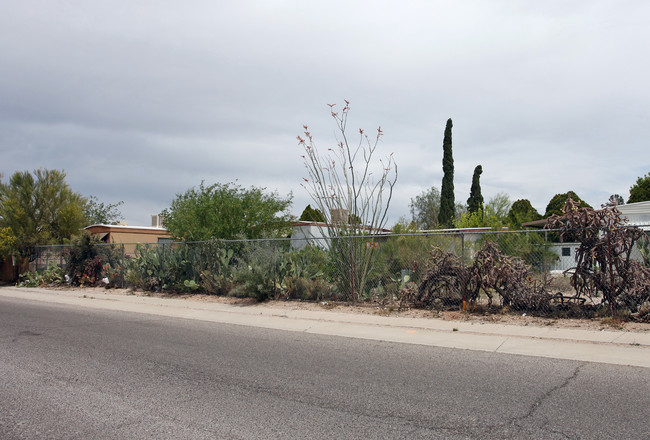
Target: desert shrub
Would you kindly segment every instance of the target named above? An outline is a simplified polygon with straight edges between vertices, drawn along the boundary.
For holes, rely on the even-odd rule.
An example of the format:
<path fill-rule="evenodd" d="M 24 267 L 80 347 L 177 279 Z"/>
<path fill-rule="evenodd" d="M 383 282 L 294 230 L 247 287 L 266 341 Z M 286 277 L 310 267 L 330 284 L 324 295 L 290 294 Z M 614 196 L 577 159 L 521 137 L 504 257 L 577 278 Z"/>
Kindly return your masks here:
<path fill-rule="evenodd" d="M 50 261 L 46 269 L 40 273 L 31 271 L 23 273 L 19 277 L 18 287 L 24 287 L 55 286 L 65 283 L 65 271 L 55 261 Z"/>
<path fill-rule="evenodd" d="M 290 276 L 285 278 L 286 288 L 286 299 L 296 299 L 312 301 L 327 299 L 331 299 L 331 285 L 320 279 L 314 279 Z"/>
<path fill-rule="evenodd" d="M 274 284 L 272 279 L 268 277 L 264 270 L 260 270 L 260 266 L 253 266 L 241 264 L 234 274 L 234 287 L 230 290 L 228 294 L 235 297 L 252 297 L 259 301 L 263 301 L 271 297 L 274 292 Z"/>
<path fill-rule="evenodd" d="M 631 318 L 635 320 L 635 321 L 642 322 L 650 323 L 650 305 L 643 305 L 637 313 L 631 315 Z"/>
<path fill-rule="evenodd" d="M 399 310 L 402 310 L 408 308 L 416 303 L 419 292 L 417 284 L 413 282 L 407 282 L 404 286 L 400 288 L 398 292 L 397 299 L 399 303 Z"/>
<path fill-rule="evenodd" d="M 210 294 L 225 295 L 232 289 L 234 280 L 232 274 L 235 253 L 233 247 L 217 241 L 213 241 L 208 243 L 203 249 L 205 254 L 202 263 L 200 273 L 200 286 L 203 291 Z"/>
<path fill-rule="evenodd" d="M 642 236 L 637 243 L 639 248 L 639 252 L 641 256 L 643 263 L 645 267 L 650 268 L 650 238 L 647 234 Z"/>
<path fill-rule="evenodd" d="M 536 277 L 530 266 L 525 263 L 522 259 L 505 255 L 500 251 L 495 243 L 487 240 L 477 255 L 471 270 L 471 279 L 474 292 L 469 297 L 473 299 L 480 289 L 487 294 L 491 303 L 492 297 L 491 292 L 496 292 L 501 298 L 502 304 L 510 307 L 515 310 L 538 310 L 548 308 L 552 296 L 546 292 L 550 279 L 544 275 Z"/>
<path fill-rule="evenodd" d="M 270 298 L 277 292 L 276 280 L 282 279 L 282 275 L 277 272 L 284 270 L 284 266 L 281 253 L 277 251 L 272 242 L 263 242 L 257 242 L 247 243 L 242 247 L 237 256 L 237 261 L 232 273 L 234 285 L 228 295 L 238 297 L 252 297 L 260 301 Z"/>
<path fill-rule="evenodd" d="M 370 283 L 373 287 L 371 291 L 371 298 L 373 302 L 378 302 L 382 304 L 400 299 L 400 290 L 409 282 L 419 283 L 426 271 L 425 267 L 428 260 L 433 246 L 443 249 L 452 249 L 456 240 L 454 236 L 438 234 L 431 235 L 411 234 L 390 235 L 386 240 L 380 241 L 379 254 L 369 276 Z"/>
<path fill-rule="evenodd" d="M 318 300 L 325 298 L 329 298 L 331 294 L 331 285 L 327 280 L 327 267 L 330 261 L 327 252 L 315 246 L 309 245 L 300 250 L 287 252 L 282 254 L 278 266 L 279 277 L 282 281 L 277 285 L 280 289 L 280 295 L 287 299 Z"/>
<path fill-rule="evenodd" d="M 222 295 L 226 295 L 232 289 L 234 282 L 232 275 L 207 271 L 200 272 L 200 289 L 209 294 Z"/>
<path fill-rule="evenodd" d="M 288 266 L 287 271 L 290 276 L 310 279 L 325 278 L 325 272 L 324 268 L 329 262 L 328 256 L 327 252 L 315 246 L 309 245 L 300 250 L 283 253 L 283 259 Z"/>
<path fill-rule="evenodd" d="M 469 270 L 459 257 L 452 252 L 444 251 L 438 247 L 434 247 L 431 252 L 431 257 L 426 267 L 426 272 L 418 287 L 418 291 L 414 301 L 414 305 L 422 307 L 431 307 L 452 306 L 461 304 L 464 298 L 468 300 L 467 296 L 468 292 L 467 284 L 469 281 Z"/>
<path fill-rule="evenodd" d="M 602 301 L 610 306 L 612 316 L 616 316 L 618 307 L 622 307 L 634 313 L 646 302 L 650 299 L 650 270 L 642 264 L 632 259 L 632 252 L 635 244 L 645 238 L 646 234 L 639 228 L 626 226 L 625 220 L 616 207 L 607 207 L 597 211 L 586 207 L 580 208 L 570 197 L 563 208 L 564 216 L 553 215 L 547 222 L 547 227 L 559 229 L 561 239 L 569 236 L 580 244 L 576 252 L 576 261 L 571 280 L 577 295 L 592 298 L 602 295 Z"/>
<path fill-rule="evenodd" d="M 170 284 L 172 280 L 170 273 L 165 267 L 164 260 L 164 247 L 160 246 L 137 245 L 135 252 L 135 256 L 127 261 L 126 268 L 127 273 L 126 278 L 129 283 L 134 287 L 143 289 L 149 291 L 159 291 L 167 288 Z"/>
<path fill-rule="evenodd" d="M 494 293 L 499 296 L 501 304 L 515 310 L 534 310 L 547 309 L 552 296 L 546 292 L 549 280 L 546 276 L 536 276 L 529 266 L 519 258 L 504 255 L 493 242 L 487 240 L 477 254 L 471 266 L 466 265 L 461 258 L 453 253 L 434 248 L 424 276 L 418 287 L 418 292 L 413 301 L 413 305 L 436 308 L 463 305 L 464 309 L 467 303 L 475 304 L 482 291 L 488 298 L 488 306 L 492 304 Z M 412 295 L 411 292 L 405 291 L 404 296 Z"/>
<path fill-rule="evenodd" d="M 480 241 L 481 246 L 487 241 L 491 241 L 495 243 L 499 251 L 503 254 L 518 258 L 531 267 L 535 272 L 542 273 L 548 271 L 559 256 L 551 249 L 551 243 L 546 241 L 541 234 L 534 232 L 523 233 L 519 232 L 513 233 L 505 232 L 507 233 L 485 234 Z"/>
<path fill-rule="evenodd" d="M 619 294 L 617 298 L 618 304 L 623 307 L 632 312 L 638 312 L 642 306 L 646 304 L 650 305 L 650 268 L 644 266 L 641 262 L 635 261 L 630 261 L 628 271 L 632 274 L 627 282 L 628 288 Z"/>
<path fill-rule="evenodd" d="M 171 292 L 201 292 L 223 294 L 228 288 L 228 267 L 233 254 L 220 243 L 215 241 L 203 243 L 175 243 L 160 245 L 138 245 L 134 258 L 128 259 L 126 281 L 134 287 L 156 291 L 164 290 Z"/>

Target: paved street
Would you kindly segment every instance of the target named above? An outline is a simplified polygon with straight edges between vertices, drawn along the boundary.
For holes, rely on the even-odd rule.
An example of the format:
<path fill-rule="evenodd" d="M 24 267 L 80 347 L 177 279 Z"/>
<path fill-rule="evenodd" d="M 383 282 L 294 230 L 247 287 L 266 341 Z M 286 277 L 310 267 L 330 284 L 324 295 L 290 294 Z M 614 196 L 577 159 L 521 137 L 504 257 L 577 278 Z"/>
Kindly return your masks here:
<path fill-rule="evenodd" d="M 5 439 L 92 438 L 432 438 L 649 438 L 648 411 L 650 404 L 650 371 L 646 368 L 377 341 L 115 311 L 0 297 L 0 437 Z"/>

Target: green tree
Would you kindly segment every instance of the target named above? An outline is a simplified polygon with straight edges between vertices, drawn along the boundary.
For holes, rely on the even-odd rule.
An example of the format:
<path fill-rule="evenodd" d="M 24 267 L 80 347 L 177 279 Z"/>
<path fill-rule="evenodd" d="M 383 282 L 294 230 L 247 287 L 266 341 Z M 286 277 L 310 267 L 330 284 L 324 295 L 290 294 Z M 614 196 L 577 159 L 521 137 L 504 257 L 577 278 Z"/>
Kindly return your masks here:
<path fill-rule="evenodd" d="M 405 216 L 401 216 L 398 220 L 391 228 L 391 233 L 396 235 L 399 234 L 404 234 L 417 233 L 418 229 L 417 224 L 413 221 L 409 221 Z"/>
<path fill-rule="evenodd" d="M 473 174 L 470 195 L 467 201 L 468 207 L 468 212 L 475 213 L 482 209 L 484 200 L 481 191 L 480 180 L 480 176 L 482 173 L 482 166 L 478 165 L 475 169 Z"/>
<path fill-rule="evenodd" d="M 523 223 L 539 220 L 543 218 L 533 206 L 528 199 L 520 199 L 513 203 L 507 215 L 507 223 L 510 228 L 514 230 L 521 229 Z"/>
<path fill-rule="evenodd" d="M 456 220 L 455 225 L 459 228 L 474 228 L 483 227 L 500 228 L 504 226 L 506 222 L 506 217 L 511 204 L 508 195 L 504 193 L 498 193 L 476 211 L 472 212 L 468 210 L 461 213 Z"/>
<path fill-rule="evenodd" d="M 124 203 L 123 201 L 113 204 L 106 204 L 100 201 L 94 196 L 90 196 L 87 200 L 84 206 L 84 214 L 89 225 L 96 224 L 117 224 L 124 218 L 118 208 Z"/>
<path fill-rule="evenodd" d="M 325 222 L 325 218 L 322 212 L 318 209 L 313 209 L 309 203 L 303 211 L 298 221 L 321 222 Z"/>
<path fill-rule="evenodd" d="M 263 188 L 252 187 L 245 189 L 234 183 L 205 185 L 202 181 L 198 188 L 192 188 L 181 194 L 177 194 L 170 207 L 161 213 L 164 225 L 176 239 L 188 241 L 206 241 L 214 238 L 225 239 L 247 238 L 252 239 L 276 236 L 284 232 L 289 225 L 291 217 L 286 211 L 291 206 L 291 195 L 283 199 L 275 193 L 266 194 Z"/>
<path fill-rule="evenodd" d="M 0 182 L 0 227 L 9 228 L 15 239 L 14 251 L 23 256 L 28 256 L 32 247 L 38 245 L 63 243 L 79 233 L 85 222 L 83 211 L 85 200 L 81 195 L 76 193 L 71 190 L 65 180 L 65 172 L 56 170 L 39 169 L 34 171 L 33 175 L 27 171 L 14 173 L 7 183 Z"/>
<path fill-rule="evenodd" d="M 0 262 L 6 257 L 10 255 L 14 252 L 16 242 L 16 238 L 9 227 L 0 227 Z"/>
<path fill-rule="evenodd" d="M 623 197 L 618 194 L 614 194 L 610 196 L 608 200 L 605 204 L 601 205 L 603 208 L 607 207 L 609 208 L 625 204 Z"/>
<path fill-rule="evenodd" d="M 410 206 L 412 221 L 416 224 L 418 228 L 425 230 L 435 229 L 439 226 L 438 219 L 440 208 L 440 204 L 441 196 L 439 191 L 436 187 L 432 187 L 411 199 Z"/>
<path fill-rule="evenodd" d="M 503 192 L 498 192 L 495 196 L 491 197 L 485 205 L 485 213 L 498 219 L 501 223 L 505 224 L 507 216 L 512 204 L 507 194 Z"/>
<path fill-rule="evenodd" d="M 481 174 L 483 174 L 483 167 L 479 164 L 474 170 L 474 174 L 472 177 L 472 186 L 469 192 L 469 199 L 467 199 L 467 210 L 470 212 L 478 212 L 483 206 L 483 196 L 481 193 Z"/>
<path fill-rule="evenodd" d="M 454 166 L 452 148 L 452 120 L 450 117 L 446 124 L 443 141 L 443 177 L 441 191 L 441 198 L 440 209 L 438 217 L 438 223 L 443 227 L 452 227 L 454 222 L 455 206 L 454 183 Z"/>
<path fill-rule="evenodd" d="M 502 226 L 501 220 L 492 214 L 481 208 L 476 212 L 464 211 L 455 222 L 455 227 L 460 228 L 476 228 L 485 227 L 498 228 Z"/>
<path fill-rule="evenodd" d="M 634 185 L 630 189 L 630 196 L 627 203 L 632 203 L 646 201 L 650 201 L 650 173 L 647 173 L 645 176 L 639 177 Z"/>
<path fill-rule="evenodd" d="M 553 197 L 547 205 L 544 217 L 547 218 L 554 214 L 561 216 L 563 215 L 563 209 L 568 198 L 571 197 L 572 200 L 577 203 L 578 207 L 581 208 L 586 207 L 591 208 L 591 206 L 582 200 L 576 193 L 572 191 L 568 191 L 567 193 L 557 194 Z"/>

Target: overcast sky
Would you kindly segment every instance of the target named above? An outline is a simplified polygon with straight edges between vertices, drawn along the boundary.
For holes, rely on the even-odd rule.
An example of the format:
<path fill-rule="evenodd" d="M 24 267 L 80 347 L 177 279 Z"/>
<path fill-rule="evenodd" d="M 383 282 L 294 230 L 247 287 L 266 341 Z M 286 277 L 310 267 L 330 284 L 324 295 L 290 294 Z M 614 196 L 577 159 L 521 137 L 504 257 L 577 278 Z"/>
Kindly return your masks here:
<path fill-rule="evenodd" d="M 481 184 L 485 199 L 505 191 L 512 201 L 527 197 L 541 214 L 554 194 L 572 190 L 596 208 L 615 192 L 628 199 L 630 186 L 650 169 L 650 55 L 650 1 L 502 1 L 498 0 L 360 1 L 244 1 L 3 0 L 0 16 L 0 171 L 6 180 L 13 172 L 41 168 L 65 170 L 71 189 L 108 203 L 124 201 L 121 211 L 130 225 L 149 225 L 151 215 L 167 208 L 175 195 L 201 183 L 238 181 L 242 186 L 260 186 L 283 195 L 293 192 L 293 213 L 298 215 L 311 199 L 299 183 L 306 174 L 296 137 L 308 123 L 318 145 L 325 149 L 335 143 L 335 128 L 326 104 L 351 101 L 349 128 L 383 129 L 380 156 L 393 153 L 400 171 L 389 224 L 409 213 L 409 200 L 433 185 L 440 189 L 442 177 L 442 141 L 446 120 L 452 117 L 456 200 L 466 202 L 475 165 L 483 165 Z"/>

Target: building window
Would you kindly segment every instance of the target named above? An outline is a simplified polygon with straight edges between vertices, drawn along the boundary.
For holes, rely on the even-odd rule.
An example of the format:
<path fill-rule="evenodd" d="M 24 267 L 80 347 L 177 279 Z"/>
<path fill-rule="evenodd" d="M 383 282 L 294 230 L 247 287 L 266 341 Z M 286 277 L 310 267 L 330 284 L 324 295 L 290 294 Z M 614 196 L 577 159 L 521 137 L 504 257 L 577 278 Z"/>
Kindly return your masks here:
<path fill-rule="evenodd" d="M 562 250 L 562 256 L 567 257 L 567 256 L 571 256 L 570 248 L 568 247 L 563 247 Z"/>

